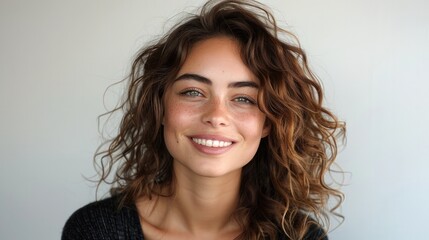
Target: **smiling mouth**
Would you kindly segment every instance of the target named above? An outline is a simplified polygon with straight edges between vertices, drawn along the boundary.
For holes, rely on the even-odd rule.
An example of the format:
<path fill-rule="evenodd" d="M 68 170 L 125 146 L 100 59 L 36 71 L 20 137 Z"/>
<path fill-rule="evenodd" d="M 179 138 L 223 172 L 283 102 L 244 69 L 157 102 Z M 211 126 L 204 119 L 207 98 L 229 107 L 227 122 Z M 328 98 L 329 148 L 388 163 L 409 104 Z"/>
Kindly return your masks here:
<path fill-rule="evenodd" d="M 200 145 L 217 148 L 226 147 L 230 146 L 233 143 L 230 141 L 224 141 L 208 139 L 196 138 L 192 138 L 192 141 Z"/>

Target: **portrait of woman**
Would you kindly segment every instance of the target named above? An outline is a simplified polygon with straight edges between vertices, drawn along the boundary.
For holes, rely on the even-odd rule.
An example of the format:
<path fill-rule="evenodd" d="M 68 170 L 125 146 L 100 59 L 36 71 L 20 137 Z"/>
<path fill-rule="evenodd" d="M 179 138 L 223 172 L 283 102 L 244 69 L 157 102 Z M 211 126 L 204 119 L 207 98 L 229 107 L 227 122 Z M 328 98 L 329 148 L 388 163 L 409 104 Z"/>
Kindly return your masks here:
<path fill-rule="evenodd" d="M 199 11 L 180 22 L 156 42 L 142 48 L 133 62 L 123 103 L 115 111 L 124 111 L 118 134 L 95 157 L 100 166 L 100 182 L 111 183 L 111 196 L 80 208 L 66 221 L 61 239 L 314 239 L 328 239 L 330 217 L 341 217 L 336 211 L 343 199 L 343 193 L 327 184 L 325 177 L 337 155 L 337 141 L 344 135 L 345 125 L 324 106 L 322 85 L 308 66 L 306 55 L 292 35 L 278 26 L 269 8 L 255 1 L 234 0 L 230 1 L 208 1 Z"/>
<path fill-rule="evenodd" d="M 255 0 L 94 0 L 55 1 L 49 0 L 0 0 L 0 154 L 0 239 L 167 239 L 233 239 L 238 240 L 257 239 L 390 240 L 427 239 L 429 164 L 427 153 L 429 126 L 428 96 L 429 82 L 429 0 L 330 1 Z"/>

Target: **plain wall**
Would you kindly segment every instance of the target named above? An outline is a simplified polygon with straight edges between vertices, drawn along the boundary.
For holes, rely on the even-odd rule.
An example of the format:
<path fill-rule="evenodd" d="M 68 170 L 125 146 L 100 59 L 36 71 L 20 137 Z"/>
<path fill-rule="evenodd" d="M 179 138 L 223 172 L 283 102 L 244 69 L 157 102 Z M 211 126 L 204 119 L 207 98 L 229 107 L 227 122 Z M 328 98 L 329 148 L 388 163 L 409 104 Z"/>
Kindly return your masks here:
<path fill-rule="evenodd" d="M 82 177 L 95 175 L 92 163 L 93 153 L 102 140 L 98 133 L 97 116 L 105 112 L 102 95 L 109 85 L 122 79 L 127 73 L 133 55 L 148 40 L 163 32 L 166 20 L 183 10 L 191 11 L 203 1 L 126 1 L 100 0 L 94 1 L 0 0 L 0 187 L 0 239 L 59 239 L 64 223 L 73 211 L 95 198 L 95 187 Z M 425 0 L 354 0 L 296 1 L 269 0 L 263 1 L 273 9 L 280 23 L 297 35 L 308 54 L 311 65 L 323 82 L 326 90 L 326 105 L 347 122 L 348 132 L 347 146 L 338 156 L 338 164 L 346 171 L 343 190 L 347 196 L 341 211 L 347 220 L 330 234 L 331 239 L 390 239 L 422 239 L 426 237 L 429 195 L 429 159 L 428 154 L 429 112 L 428 101 L 429 85 L 429 2 Z M 111 107 L 118 100 L 121 90 L 120 85 L 106 92 L 105 103 Z"/>

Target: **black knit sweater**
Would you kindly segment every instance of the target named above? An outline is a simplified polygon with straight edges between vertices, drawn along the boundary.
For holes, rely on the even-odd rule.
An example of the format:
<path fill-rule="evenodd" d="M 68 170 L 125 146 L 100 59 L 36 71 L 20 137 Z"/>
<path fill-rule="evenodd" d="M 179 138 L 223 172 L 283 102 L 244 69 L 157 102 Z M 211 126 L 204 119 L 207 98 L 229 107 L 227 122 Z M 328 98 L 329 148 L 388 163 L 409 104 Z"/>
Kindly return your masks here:
<path fill-rule="evenodd" d="M 125 206 L 118 210 L 118 197 L 112 197 L 100 201 L 91 203 L 81 208 L 71 215 L 71 217 L 67 220 L 62 233 L 62 240 L 96 240 L 100 239 L 123 240 L 144 240 L 144 238 L 137 210 L 135 205 L 129 206 Z M 309 232 L 305 238 L 305 240 L 311 240 L 320 239 L 324 232 L 321 228 L 313 227 Z M 281 232 L 278 239 L 287 239 Z M 323 240 L 328 240 L 326 236 Z"/>
<path fill-rule="evenodd" d="M 65 224 L 62 234 L 62 240 L 72 240 L 83 239 L 87 240 L 98 239 L 115 239 L 126 240 L 130 239 L 135 240 L 144 240 L 143 235 L 138 214 L 135 205 L 131 206 L 125 206 L 118 210 L 118 197 L 114 197 L 91 203 L 74 212 Z"/>

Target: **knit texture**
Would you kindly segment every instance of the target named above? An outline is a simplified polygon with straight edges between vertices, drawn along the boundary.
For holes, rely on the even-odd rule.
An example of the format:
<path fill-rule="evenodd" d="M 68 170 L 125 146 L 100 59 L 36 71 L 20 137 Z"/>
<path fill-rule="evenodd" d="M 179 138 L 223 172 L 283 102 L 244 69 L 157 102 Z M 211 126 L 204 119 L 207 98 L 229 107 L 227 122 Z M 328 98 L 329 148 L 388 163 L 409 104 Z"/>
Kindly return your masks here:
<path fill-rule="evenodd" d="M 135 205 L 125 206 L 118 210 L 118 197 L 112 197 L 104 200 L 91 203 L 79 209 L 67 220 L 62 233 L 62 240 L 118 240 L 144 240 L 143 232 L 141 227 L 138 213 Z M 328 240 L 328 237 L 321 238 L 325 232 L 317 226 L 313 226 L 309 231 L 304 240 Z M 287 238 L 284 233 L 279 233 L 278 240 L 286 240 Z"/>
<path fill-rule="evenodd" d="M 71 215 L 64 227 L 62 235 L 62 240 L 88 240 L 97 239 L 134 240 L 144 240 L 143 235 L 138 214 L 135 206 L 125 206 L 118 210 L 118 197 L 115 197 L 91 203 L 81 208 Z"/>

